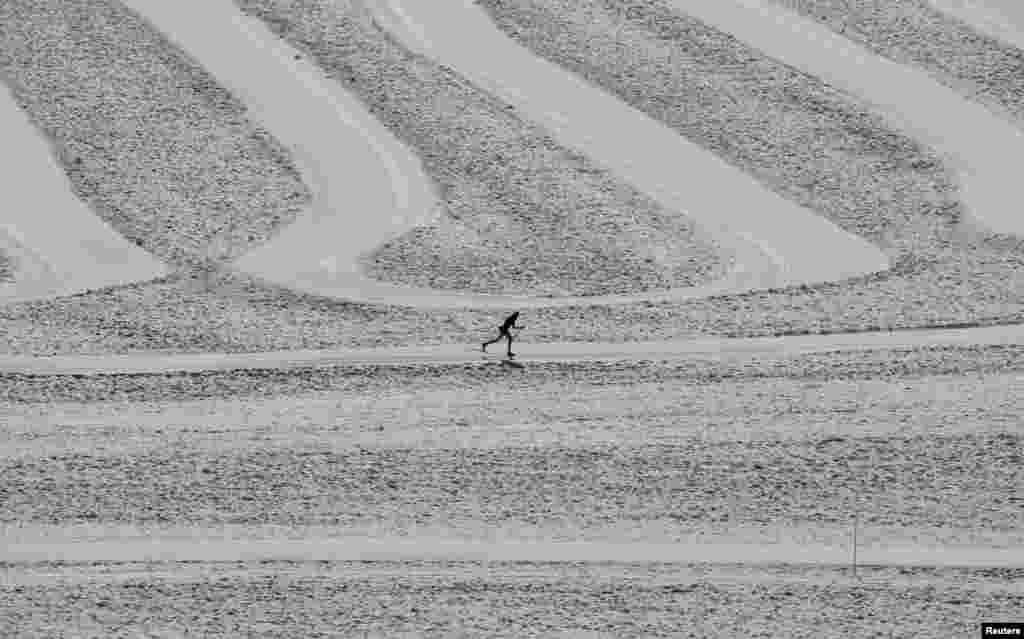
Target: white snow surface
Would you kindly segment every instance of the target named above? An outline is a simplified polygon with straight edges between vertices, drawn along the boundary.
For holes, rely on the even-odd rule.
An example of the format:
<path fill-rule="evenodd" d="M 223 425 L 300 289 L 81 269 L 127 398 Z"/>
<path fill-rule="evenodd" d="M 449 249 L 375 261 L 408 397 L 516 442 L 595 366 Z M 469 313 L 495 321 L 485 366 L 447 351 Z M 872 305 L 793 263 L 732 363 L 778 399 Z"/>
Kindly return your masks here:
<path fill-rule="evenodd" d="M 28 116 L 17 104 L 9 89 L 0 82 L 0 171 L 4 177 L 0 210 L 0 248 L 14 260 L 14 280 L 0 285 L 0 303 L 48 298 L 161 277 L 169 272 L 165 265 L 141 248 L 131 243 L 103 220 L 73 193 L 69 180 L 54 156 L 49 145 Z"/>

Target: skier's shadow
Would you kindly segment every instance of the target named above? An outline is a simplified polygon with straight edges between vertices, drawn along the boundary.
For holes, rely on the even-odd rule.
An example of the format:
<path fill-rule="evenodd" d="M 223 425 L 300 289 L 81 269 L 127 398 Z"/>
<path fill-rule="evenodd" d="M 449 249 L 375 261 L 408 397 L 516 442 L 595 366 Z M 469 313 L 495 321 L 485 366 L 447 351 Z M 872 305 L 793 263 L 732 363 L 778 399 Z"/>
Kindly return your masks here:
<path fill-rule="evenodd" d="M 526 367 L 521 363 L 514 360 L 508 359 L 504 359 L 500 361 L 501 365 L 515 368 L 519 369 L 523 369 Z"/>

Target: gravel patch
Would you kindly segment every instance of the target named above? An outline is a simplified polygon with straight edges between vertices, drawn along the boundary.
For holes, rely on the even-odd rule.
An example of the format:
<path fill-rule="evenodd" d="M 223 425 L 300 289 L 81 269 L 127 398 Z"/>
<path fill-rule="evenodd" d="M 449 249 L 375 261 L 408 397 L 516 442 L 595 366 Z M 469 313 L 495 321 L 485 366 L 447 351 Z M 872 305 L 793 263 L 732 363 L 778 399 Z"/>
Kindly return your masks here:
<path fill-rule="evenodd" d="M 683 542 L 695 534 L 736 534 L 740 530 L 806 529 L 811 537 L 821 530 L 844 536 L 858 507 L 864 545 L 910 539 L 922 545 L 949 544 L 1016 545 L 1024 542 L 1024 504 L 1018 494 L 1024 479 L 1021 463 L 1022 434 L 1003 433 L 985 435 L 861 438 L 838 441 L 710 442 L 693 439 L 675 446 L 509 446 L 495 449 L 380 447 L 311 451 L 280 448 L 207 454 L 182 445 L 144 454 L 68 454 L 0 461 L 5 478 L 0 494 L 0 521 L 9 524 L 268 525 L 293 527 L 328 526 L 337 534 L 408 534 L 435 529 L 471 540 L 491 530 L 520 530 L 549 539 L 573 541 L 620 539 Z"/>
<path fill-rule="evenodd" d="M 310 194 L 284 149 L 263 130 L 246 120 L 245 107 L 136 14 L 109 0 L 12 0 L 0 6 L 0 70 L 16 98 L 50 142 L 77 195 L 125 237 L 175 266 L 194 266 L 233 258 L 270 238 L 310 202 Z"/>
<path fill-rule="evenodd" d="M 277 287 L 256 284 L 249 278 L 210 271 L 197 276 L 176 275 L 164 279 L 61 298 L 0 307 L 5 330 L 0 333 L 0 350 L 9 353 L 34 354 L 127 352 L 140 351 L 189 352 L 259 351 L 293 348 L 302 343 L 321 349 L 347 342 L 368 345 L 385 345 L 398 336 L 409 334 L 439 318 L 399 307 L 367 305 L 303 295 Z M 471 312 L 478 325 L 476 332 L 493 331 L 494 318 Z M 440 326 L 435 328 L 435 344 L 446 331 Z"/>
<path fill-rule="evenodd" d="M 491 563 L 486 572 L 471 564 L 444 562 L 362 562 L 306 563 L 263 563 L 70 565 L 55 563 L 8 570 L 23 581 L 0 586 L 0 629 L 6 636 L 22 638 L 63 635 L 117 637 L 155 636 L 275 637 L 322 636 L 362 638 L 403 637 L 539 637 L 552 638 L 772 636 L 800 637 L 907 636 L 934 638 L 972 636 L 982 621 L 1014 619 L 1024 605 L 1022 596 L 1009 585 L 1022 579 L 1021 571 L 906 568 L 864 568 L 862 581 L 851 581 L 841 569 L 788 567 L 757 568 L 655 564 L 595 564 Z"/>
<path fill-rule="evenodd" d="M 858 504 L 864 544 L 910 539 L 919 544 L 1020 544 L 1024 539 L 1024 509 L 1016 492 L 1024 478 L 1019 469 L 1021 436 L 1007 433 L 989 436 L 887 438 L 846 441 L 830 446 L 814 442 L 713 443 L 694 441 L 678 446 L 506 447 L 499 449 L 428 449 L 389 447 L 331 451 L 268 450 L 206 454 L 181 447 L 140 455 L 73 454 L 11 460 L 0 464 L 7 477 L 0 495 L 0 518 L 5 523 L 183 525 L 272 525 L 296 528 L 327 525 L 337 532 L 405 535 L 435 528 L 468 540 L 492 530 L 527 530 L 532 535 L 564 540 L 642 539 L 656 534 L 659 541 L 686 541 L 694 534 L 735 534 L 740 530 L 806 529 L 809 536 L 847 531 Z"/>
<path fill-rule="evenodd" d="M 779 4 L 813 19 L 878 54 L 903 64 L 909 64 L 927 70 L 935 79 L 971 99 L 982 103 L 1000 113 L 1007 113 L 1024 124 L 1024 51 L 998 39 L 977 31 L 961 21 L 937 9 L 925 0 L 909 0 L 888 3 L 869 0 L 772 0 Z"/>
<path fill-rule="evenodd" d="M 686 218 L 664 208 L 576 152 L 559 145 L 539 127 L 522 119 L 517 113 L 446 68 L 405 50 L 365 20 L 348 2 L 238 1 L 242 10 L 265 21 L 273 31 L 310 56 L 336 80 L 359 97 L 377 117 L 420 156 L 427 174 L 438 184 L 442 209 L 439 223 L 410 231 L 384 244 L 363 260 L 371 277 L 411 285 L 495 293 L 549 296 L 625 293 L 692 285 L 708 281 L 721 274 L 725 265 L 714 242 Z"/>
<path fill-rule="evenodd" d="M 13 281 L 15 267 L 13 262 L 9 256 L 4 252 L 0 250 L 0 282 L 8 282 Z"/>
<path fill-rule="evenodd" d="M 1023 383 L 1017 373 L 971 373 L 898 378 L 812 380 L 779 378 L 702 381 L 673 376 L 655 381 L 638 375 L 609 375 L 615 381 L 582 383 L 562 377 L 509 387 L 479 371 L 475 378 L 466 370 L 460 379 L 442 375 L 435 386 L 425 384 L 425 373 L 416 378 L 391 370 L 373 370 L 380 382 L 372 386 L 347 378 L 335 380 L 333 389 L 313 382 L 310 389 L 275 395 L 225 393 L 214 397 L 198 395 L 194 388 L 215 389 L 214 381 L 190 379 L 189 389 L 173 379 L 159 379 L 176 392 L 162 398 L 144 397 L 138 380 L 120 380 L 129 390 L 99 400 L 81 393 L 53 394 L 54 402 L 7 403 L 0 414 L 8 424 L 2 457 L 111 453 L 148 455 L 172 445 L 211 455 L 286 448 L 316 451 L 329 444 L 332 448 L 391 447 L 495 449 L 502 447 L 553 446 L 574 450 L 617 443 L 626 446 L 679 446 L 697 440 L 716 443 L 844 440 L 853 437 L 949 437 L 1010 432 L 1024 408 L 1020 399 Z M 83 379 L 68 380 L 68 386 L 84 386 Z M 270 379 L 260 390 L 269 391 L 274 385 Z"/>

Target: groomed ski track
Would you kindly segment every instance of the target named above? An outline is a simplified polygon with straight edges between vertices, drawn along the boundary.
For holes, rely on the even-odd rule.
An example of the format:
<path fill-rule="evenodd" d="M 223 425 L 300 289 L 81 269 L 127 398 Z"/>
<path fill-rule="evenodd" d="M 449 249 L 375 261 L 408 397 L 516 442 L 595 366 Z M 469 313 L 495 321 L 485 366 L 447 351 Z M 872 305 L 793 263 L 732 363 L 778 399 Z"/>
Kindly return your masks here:
<path fill-rule="evenodd" d="M 1024 344 L 1024 324 L 981 327 L 746 338 L 711 338 L 688 340 L 618 343 L 584 342 L 538 343 L 515 343 L 516 360 L 522 363 L 594 360 L 656 360 L 706 356 L 795 355 L 820 352 L 967 346 L 1007 346 Z M 234 353 L 88 355 L 43 357 L 19 356 L 0 356 L 0 374 L 47 375 L 143 374 L 220 370 L 275 369 L 362 364 L 455 364 L 480 361 L 482 357 L 478 344 L 444 344 L 407 347 Z M 496 347 L 489 352 L 498 356 L 505 351 Z"/>
<path fill-rule="evenodd" d="M 153 531 L 126 525 L 59 527 L 29 526 L 0 528 L 0 561 L 130 562 L 145 561 L 231 562 L 236 561 L 365 561 L 440 560 L 486 562 L 511 561 L 553 562 L 661 562 L 769 565 L 773 564 L 850 565 L 850 546 L 802 543 L 786 537 L 800 535 L 800 530 L 781 530 L 778 543 L 756 544 L 696 537 L 683 543 L 591 542 L 556 542 L 541 540 L 502 539 L 490 541 L 466 541 L 432 535 L 378 538 L 333 536 L 330 530 L 313 530 L 297 536 L 294 531 L 272 527 L 180 527 Z M 880 547 L 858 547 L 859 565 L 936 566 L 983 568 L 1010 568 L 1024 566 L 1024 557 L 1017 548 L 933 547 L 903 543 Z"/>

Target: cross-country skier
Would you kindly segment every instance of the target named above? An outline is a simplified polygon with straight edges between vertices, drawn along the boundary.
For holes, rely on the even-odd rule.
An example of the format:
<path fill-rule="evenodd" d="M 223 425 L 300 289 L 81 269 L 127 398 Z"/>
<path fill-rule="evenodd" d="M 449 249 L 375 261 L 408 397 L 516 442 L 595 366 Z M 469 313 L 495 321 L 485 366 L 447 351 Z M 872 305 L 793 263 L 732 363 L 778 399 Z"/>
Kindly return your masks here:
<path fill-rule="evenodd" d="M 487 346 L 500 341 L 503 337 L 507 339 L 508 343 L 508 357 L 515 357 L 511 350 L 511 346 L 513 339 L 509 329 L 520 329 L 524 327 L 515 325 L 520 312 L 515 312 L 507 318 L 502 325 L 498 328 L 500 334 L 494 339 L 482 344 L 482 351 L 486 352 Z"/>

